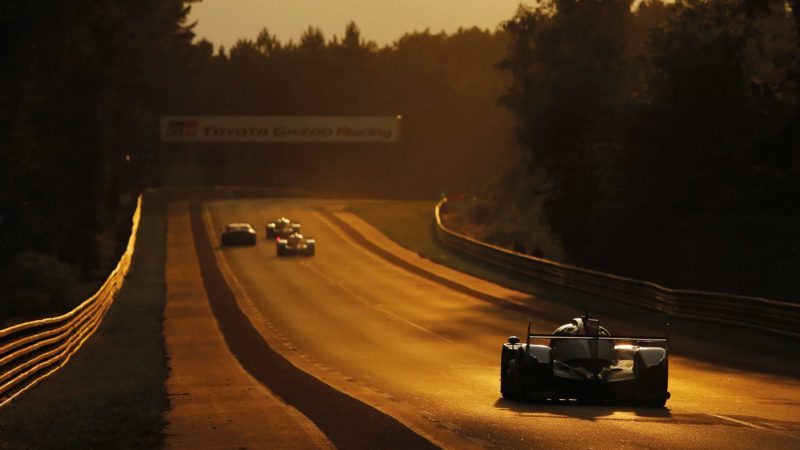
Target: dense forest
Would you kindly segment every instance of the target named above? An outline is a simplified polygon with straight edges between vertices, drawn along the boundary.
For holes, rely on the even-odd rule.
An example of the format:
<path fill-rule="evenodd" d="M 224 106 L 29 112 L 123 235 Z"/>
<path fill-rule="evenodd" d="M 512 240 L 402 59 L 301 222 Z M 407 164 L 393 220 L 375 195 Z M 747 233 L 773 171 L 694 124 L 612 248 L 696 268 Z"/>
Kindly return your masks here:
<path fill-rule="evenodd" d="M 32 0 L 0 3 L 0 284 L 4 287 L 0 315 L 4 319 L 63 311 L 96 287 L 114 265 L 130 231 L 130 216 L 136 194 L 141 190 L 158 135 L 156 126 L 164 92 L 171 92 L 176 81 L 186 77 L 186 61 L 194 51 L 191 44 L 193 34 L 185 22 L 188 9 L 182 0 L 152 0 L 132 2 L 116 0 L 64 2 Z"/>
<path fill-rule="evenodd" d="M 581 265 L 659 281 L 671 286 L 724 290 L 797 299 L 800 292 L 794 276 L 800 268 L 800 106 L 800 0 L 682 0 L 666 4 L 656 0 L 540 0 L 523 7 L 495 30 L 463 29 L 453 33 L 411 32 L 383 48 L 367 40 L 354 22 L 332 37 L 310 26 L 298 41 L 281 42 L 267 29 L 226 49 L 195 39 L 187 17 L 191 2 L 177 0 L 52 2 L 4 2 L 0 10 L 0 282 L 6 288 L 0 316 L 9 317 L 60 310 L 77 299 L 111 268 L 124 242 L 134 196 L 146 186 L 216 184 L 302 187 L 401 198 L 433 198 L 443 191 L 476 193 L 484 200 L 471 212 L 475 223 L 488 229 L 489 238 L 501 223 L 505 234 L 519 237 L 516 248 Z M 320 145 L 166 145 L 158 143 L 160 115 L 403 115 L 402 141 L 396 144 Z"/>
<path fill-rule="evenodd" d="M 518 135 L 526 151 L 523 166 L 494 188 L 499 211 L 516 210 L 521 217 L 531 205 L 537 205 L 549 229 L 559 237 L 569 258 L 577 264 L 661 282 L 672 287 L 699 288 L 799 299 L 800 288 L 795 275 L 800 269 L 800 125 L 798 102 L 800 83 L 800 11 L 797 0 L 682 0 L 670 5 L 646 0 L 633 12 L 627 0 L 584 1 L 550 0 L 522 9 L 504 25 L 511 36 L 511 50 L 500 66 L 513 75 L 513 84 L 501 101 L 517 115 Z"/>
<path fill-rule="evenodd" d="M 305 187 L 392 197 L 414 197 L 433 198 L 445 189 L 475 191 L 492 171 L 500 168 L 513 145 L 513 122 L 511 112 L 497 104 L 510 77 L 496 68 L 508 48 L 508 35 L 502 30 L 491 32 L 473 28 L 460 30 L 452 34 L 416 32 L 406 34 L 390 45 L 380 48 L 362 36 L 356 23 L 349 23 L 340 36 L 326 36 L 318 29 L 309 26 L 297 42 L 281 42 L 265 28 L 254 39 L 241 39 L 230 49 L 216 48 L 206 41 L 198 42 L 194 76 L 181 91 L 186 95 L 171 108 L 173 114 L 216 115 L 281 115 L 402 116 L 402 138 L 397 144 L 194 144 L 167 145 L 162 153 L 165 180 L 172 184 L 237 184 Z"/>

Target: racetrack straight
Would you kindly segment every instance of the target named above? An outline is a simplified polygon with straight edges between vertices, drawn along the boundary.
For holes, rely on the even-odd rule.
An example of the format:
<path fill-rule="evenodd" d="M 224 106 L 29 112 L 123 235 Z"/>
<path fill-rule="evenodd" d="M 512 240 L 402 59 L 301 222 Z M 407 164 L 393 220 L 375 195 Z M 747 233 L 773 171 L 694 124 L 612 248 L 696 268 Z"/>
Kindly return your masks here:
<path fill-rule="evenodd" d="M 363 247 L 390 262 L 416 275 L 442 285 L 455 291 L 489 303 L 498 306 L 530 316 L 537 315 L 541 317 L 545 315 L 540 311 L 479 291 L 431 272 L 408 262 L 372 242 L 358 231 L 327 208 L 315 208 L 318 213 L 341 229 L 351 239 Z M 560 317 L 553 315 L 547 317 L 555 321 L 560 320 Z"/>
<path fill-rule="evenodd" d="M 203 219 L 202 204 L 191 204 L 190 212 L 193 237 L 206 293 L 227 345 L 240 363 L 248 372 L 286 402 L 293 406 L 316 424 L 336 447 L 351 449 L 432 449 L 437 447 L 393 418 L 333 388 L 295 367 L 270 347 L 239 308 L 234 293 L 226 282 L 217 264 L 212 246 Z"/>

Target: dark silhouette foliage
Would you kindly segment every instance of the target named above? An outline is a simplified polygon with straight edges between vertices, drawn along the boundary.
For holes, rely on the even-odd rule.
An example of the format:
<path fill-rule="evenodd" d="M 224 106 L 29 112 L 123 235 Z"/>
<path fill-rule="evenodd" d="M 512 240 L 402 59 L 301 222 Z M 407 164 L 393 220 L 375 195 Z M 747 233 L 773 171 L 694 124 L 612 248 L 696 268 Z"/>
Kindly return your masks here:
<path fill-rule="evenodd" d="M 463 29 L 451 34 L 434 34 L 427 31 L 409 33 L 384 48 L 363 38 L 356 23 L 346 25 L 343 36 L 325 37 L 320 30 L 309 26 L 297 42 L 280 42 L 264 28 L 255 39 L 242 39 L 227 51 L 213 52 L 213 45 L 204 42 L 197 44 L 199 62 L 197 72 L 185 90 L 189 94 L 169 113 L 178 114 L 237 115 L 281 115 L 402 116 L 402 137 L 398 144 L 256 144 L 170 145 L 164 149 L 165 182 L 179 184 L 233 184 L 283 186 L 354 192 L 387 197 L 434 197 L 444 190 L 476 190 L 514 148 L 510 138 L 511 116 L 495 103 L 506 83 L 506 76 L 494 67 L 503 57 L 508 41 L 506 32 Z M 187 166 L 194 166 L 194 175 L 188 174 Z"/>
<path fill-rule="evenodd" d="M 185 54 L 190 51 L 191 32 L 184 22 L 188 9 L 184 1 L 105 1 L 55 2 L 33 0 L 21 2 L 3 2 L 0 6 L 0 270 L 5 277 L 28 270 L 19 265 L 19 255 L 40 254 L 26 259 L 40 262 L 37 267 L 50 267 L 69 278 L 101 279 L 115 261 L 127 237 L 133 195 L 142 189 L 153 155 L 158 111 L 178 75 Z M 59 260 L 77 269 L 73 275 L 61 270 Z M 25 311 L 21 305 L 3 305 L 7 311 Z M 25 298 L 9 296 L 3 302 L 25 302 Z M 52 287 L 42 286 L 42 292 L 54 292 Z"/>
<path fill-rule="evenodd" d="M 649 0 L 632 11 L 628 0 L 557 0 L 538 2 L 534 8 L 522 8 L 505 26 L 512 39 L 509 55 L 500 66 L 513 76 L 513 83 L 502 100 L 517 116 L 519 138 L 529 154 L 530 172 L 543 171 L 549 179 L 545 207 L 548 223 L 559 233 L 568 253 L 576 263 L 663 282 L 667 285 L 797 298 L 800 290 L 790 274 L 800 269 L 800 233 L 794 230 L 800 211 L 800 153 L 797 78 L 800 55 L 796 2 L 777 0 L 680 0 L 671 5 Z"/>

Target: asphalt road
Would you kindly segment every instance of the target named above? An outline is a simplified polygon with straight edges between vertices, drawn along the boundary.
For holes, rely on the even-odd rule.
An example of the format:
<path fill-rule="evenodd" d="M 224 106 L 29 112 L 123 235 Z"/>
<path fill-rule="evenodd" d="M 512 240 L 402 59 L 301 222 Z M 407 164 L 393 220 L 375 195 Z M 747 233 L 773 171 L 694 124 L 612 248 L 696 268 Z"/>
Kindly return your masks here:
<path fill-rule="evenodd" d="M 498 393 L 500 347 L 509 334 L 524 334 L 527 317 L 516 308 L 501 305 L 457 291 L 391 263 L 360 245 L 315 208 L 335 201 L 233 200 L 206 203 L 206 224 L 217 236 L 208 244 L 213 248 L 223 225 L 230 222 L 250 222 L 260 231 L 257 247 L 227 248 L 217 251 L 247 315 L 271 346 L 296 366 L 333 387 L 389 415 L 439 445 L 449 447 L 540 448 L 696 448 L 744 449 L 761 448 L 800 448 L 800 382 L 796 377 L 737 369 L 675 354 L 670 358 L 670 399 L 664 409 L 591 406 L 568 403 L 534 405 L 503 400 Z M 264 237 L 264 224 L 284 215 L 302 223 L 303 233 L 317 238 L 317 255 L 312 258 L 276 258 L 275 245 Z M 515 301 L 524 302 L 549 319 L 538 321 L 539 331 L 547 332 L 578 314 L 553 301 L 517 293 Z M 516 295 L 500 287 L 484 283 L 479 288 L 496 297 Z M 342 424 L 358 423 L 360 418 L 341 415 Z M 718 350 L 736 352 L 735 348 Z"/>

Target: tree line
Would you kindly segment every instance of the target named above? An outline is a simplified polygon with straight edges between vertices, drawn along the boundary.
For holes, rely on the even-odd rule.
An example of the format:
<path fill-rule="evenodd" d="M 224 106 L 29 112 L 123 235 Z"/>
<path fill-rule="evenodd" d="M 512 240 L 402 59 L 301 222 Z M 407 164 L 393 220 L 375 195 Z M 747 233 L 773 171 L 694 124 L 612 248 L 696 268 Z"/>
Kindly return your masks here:
<path fill-rule="evenodd" d="M 500 66 L 513 76 L 513 84 L 501 100 L 517 117 L 517 134 L 525 149 L 524 176 L 505 190 L 505 197 L 526 204 L 532 198 L 543 199 L 547 222 L 558 235 L 575 263 L 665 282 L 670 286 L 714 289 L 797 299 L 800 291 L 793 275 L 800 267 L 800 201 L 800 144 L 798 102 L 800 83 L 800 6 L 796 0 L 680 0 L 670 4 L 646 0 L 633 9 L 631 0 L 544 0 L 523 8 L 504 25 L 511 38 L 510 52 Z"/>
<path fill-rule="evenodd" d="M 185 21 L 188 9 L 184 1 L 170 0 L 128 2 L 117 0 L 66 2 L 34 0 L 19 2 L 3 2 L 0 6 L 0 283 L 4 288 L 0 314 L 5 318 L 59 311 L 96 286 L 96 280 L 104 278 L 119 256 L 121 246 L 127 242 L 134 196 L 142 189 L 157 135 L 157 120 L 164 93 L 171 92 L 174 81 L 185 73 L 184 61 L 193 53 L 191 28 Z"/>
<path fill-rule="evenodd" d="M 197 177 L 172 182 L 224 184 L 287 185 L 366 193 L 380 196 L 433 197 L 445 189 L 475 189 L 510 147 L 512 122 L 510 113 L 496 103 L 509 78 L 495 67 L 504 56 L 509 36 L 502 30 L 461 29 L 451 34 L 424 31 L 407 33 L 392 44 L 381 47 L 363 37 L 356 23 L 349 23 L 340 36 L 325 36 L 321 30 L 309 26 L 297 41 L 281 42 L 265 28 L 256 37 L 242 39 L 226 50 L 204 40 L 197 44 L 196 71 L 182 91 L 186 97 L 172 106 L 175 114 L 248 115 L 293 115 L 402 116 L 402 137 L 398 144 L 318 145 L 280 144 L 172 145 L 162 153 L 167 171 L 193 161 L 203 173 Z"/>

